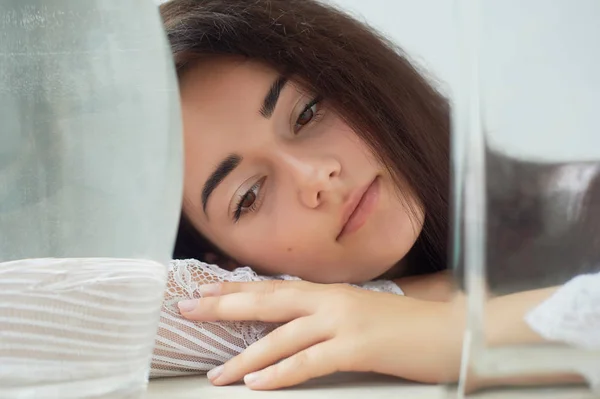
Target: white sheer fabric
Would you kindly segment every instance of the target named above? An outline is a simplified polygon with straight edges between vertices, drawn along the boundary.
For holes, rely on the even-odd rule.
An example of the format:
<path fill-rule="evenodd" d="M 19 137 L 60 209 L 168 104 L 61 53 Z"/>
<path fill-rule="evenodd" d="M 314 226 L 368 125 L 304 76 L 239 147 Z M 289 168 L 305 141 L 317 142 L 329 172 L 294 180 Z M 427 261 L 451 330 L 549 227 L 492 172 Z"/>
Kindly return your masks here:
<path fill-rule="evenodd" d="M 598 355 L 594 363 L 581 368 L 580 372 L 585 376 L 594 388 L 600 390 L 600 273 L 580 275 L 561 287 L 550 298 L 534 309 L 526 317 L 526 321 L 531 328 L 547 340 L 563 342 L 573 346 L 592 351 L 596 351 Z"/>
<path fill-rule="evenodd" d="M 168 284 L 164 299 L 152 362 L 151 378 L 203 373 L 223 363 L 241 352 L 247 347 L 276 328 L 280 324 L 256 322 L 192 322 L 181 317 L 177 305 L 179 300 L 200 297 L 197 289 L 200 285 L 225 281 L 244 282 L 274 279 L 294 280 L 298 278 L 290 276 L 267 277 L 258 275 L 248 266 L 229 271 L 195 260 L 175 260 L 170 265 Z M 381 280 L 367 283 L 360 286 L 365 289 L 402 295 L 403 293 L 397 285 L 390 281 Z"/>
<path fill-rule="evenodd" d="M 63 399 L 104 398 L 114 399 L 135 397 L 132 392 L 142 392 L 146 384 L 149 358 L 154 348 L 156 323 L 164 294 L 163 287 L 167 275 L 164 264 L 146 260 L 103 258 L 45 258 L 41 259 L 25 259 L 0 263 L 0 398 L 59 398 Z"/>

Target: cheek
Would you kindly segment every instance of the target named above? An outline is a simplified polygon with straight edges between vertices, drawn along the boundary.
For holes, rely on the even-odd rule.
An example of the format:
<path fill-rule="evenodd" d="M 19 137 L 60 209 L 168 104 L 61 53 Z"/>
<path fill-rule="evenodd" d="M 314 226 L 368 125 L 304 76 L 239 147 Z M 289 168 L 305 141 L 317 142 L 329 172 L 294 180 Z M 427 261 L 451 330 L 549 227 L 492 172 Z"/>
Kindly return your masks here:
<path fill-rule="evenodd" d="M 334 117 L 332 121 L 322 122 L 329 124 L 325 134 L 328 142 L 332 143 L 331 145 L 344 160 L 347 165 L 358 165 L 363 168 L 367 164 L 376 168 L 378 164 L 370 149 L 366 143 L 358 136 L 354 130 L 338 117 Z"/>
<path fill-rule="evenodd" d="M 230 253 L 237 252 L 237 258 L 241 262 L 257 268 L 261 273 L 289 274 L 301 276 L 310 271 L 311 268 L 319 266 L 331 251 L 324 245 L 323 232 L 315 229 L 319 221 L 312 218 L 304 212 L 286 207 L 286 211 L 272 214 L 258 225 L 248 226 L 248 232 L 244 234 L 247 239 L 235 238 L 236 243 L 232 245 L 236 249 Z"/>
<path fill-rule="evenodd" d="M 254 266 L 262 268 L 268 267 L 269 268 L 275 267 L 279 269 L 279 263 L 284 264 L 289 262 L 299 251 L 302 246 L 303 234 L 301 228 L 291 229 L 275 228 L 264 229 L 251 228 L 252 232 L 246 235 L 247 239 L 235 239 L 236 243 L 234 252 L 238 252 L 241 259 Z"/>

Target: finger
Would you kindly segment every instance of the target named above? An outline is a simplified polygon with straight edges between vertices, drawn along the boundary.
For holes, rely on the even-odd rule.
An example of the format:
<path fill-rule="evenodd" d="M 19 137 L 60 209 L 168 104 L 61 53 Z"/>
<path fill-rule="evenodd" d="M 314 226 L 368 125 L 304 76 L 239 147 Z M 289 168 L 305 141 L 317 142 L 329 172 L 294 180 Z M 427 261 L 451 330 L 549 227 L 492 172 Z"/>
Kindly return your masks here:
<path fill-rule="evenodd" d="M 342 370 L 340 366 L 343 362 L 343 355 L 344 351 L 335 340 L 329 340 L 310 347 L 276 364 L 254 373 L 249 374 L 244 377 L 244 381 L 247 386 L 254 390 L 270 390 L 282 388 L 300 384 L 311 379 L 334 373 Z"/>
<path fill-rule="evenodd" d="M 309 283 L 305 281 L 293 280 L 294 281 L 282 280 L 262 280 L 264 281 L 244 282 L 225 282 L 210 284 L 199 286 L 197 290 L 202 297 L 225 295 L 241 292 L 274 292 L 283 289 L 294 288 L 309 291 L 320 289 L 322 285 L 314 283 Z"/>
<path fill-rule="evenodd" d="M 201 321 L 252 321 L 275 322 L 286 322 L 312 313 L 314 298 L 295 290 L 280 290 L 272 293 L 264 292 L 240 292 L 227 295 L 188 300 L 179 302 L 178 306 L 183 317 L 190 320 Z"/>
<path fill-rule="evenodd" d="M 249 373 L 261 370 L 279 361 L 317 344 L 332 338 L 331 332 L 324 328 L 315 328 L 315 320 L 311 317 L 303 317 L 292 321 L 279 327 L 261 339 L 252 344 L 241 353 L 227 362 L 221 367 L 216 369 L 208 375 L 214 385 L 226 385 L 240 380 Z"/>

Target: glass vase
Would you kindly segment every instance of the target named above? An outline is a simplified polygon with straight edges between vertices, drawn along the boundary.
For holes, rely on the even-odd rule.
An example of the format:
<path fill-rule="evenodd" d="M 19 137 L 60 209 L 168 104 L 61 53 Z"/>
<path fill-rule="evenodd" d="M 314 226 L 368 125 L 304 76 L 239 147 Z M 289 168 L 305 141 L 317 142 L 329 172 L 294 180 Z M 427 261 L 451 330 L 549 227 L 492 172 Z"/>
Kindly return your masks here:
<path fill-rule="evenodd" d="M 0 9 L 0 398 L 139 398 L 145 390 L 169 262 L 176 234 L 182 194 L 182 136 L 176 75 L 156 4 L 153 0 L 3 0 Z"/>
<path fill-rule="evenodd" d="M 453 262 L 460 285 L 467 298 L 468 316 L 460 394 L 469 390 L 469 375 L 490 385 L 519 385 L 518 378 L 533 381 L 533 385 L 577 381 L 577 375 L 591 382 L 600 375 L 600 348 L 581 346 L 574 340 L 551 339 L 528 321 L 536 307 L 528 309 L 523 321 L 545 338 L 544 343 L 498 344 L 493 337 L 509 334 L 505 326 L 492 323 L 493 302 L 499 297 L 565 285 L 578 277 L 600 273 L 600 130 L 597 117 L 600 100 L 600 47 L 596 42 L 600 35 L 600 3 L 594 0 L 521 1 L 459 0 L 457 4 L 461 73 L 453 114 Z M 573 305 L 571 316 L 574 321 L 589 303 Z"/>

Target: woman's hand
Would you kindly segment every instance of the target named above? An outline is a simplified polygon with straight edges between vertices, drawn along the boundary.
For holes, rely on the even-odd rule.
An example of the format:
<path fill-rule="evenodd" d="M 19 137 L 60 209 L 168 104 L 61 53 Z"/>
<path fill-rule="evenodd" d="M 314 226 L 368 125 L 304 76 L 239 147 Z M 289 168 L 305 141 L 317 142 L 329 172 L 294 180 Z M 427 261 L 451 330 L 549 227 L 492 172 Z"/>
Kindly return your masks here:
<path fill-rule="evenodd" d="M 256 321 L 285 323 L 262 339 L 249 346 L 244 352 L 209 373 L 209 377 L 214 385 L 226 385 L 243 379 L 251 389 L 275 389 L 295 385 L 310 379 L 340 371 L 374 372 L 393 375 L 422 382 L 437 382 L 454 378 L 459 368 L 463 324 L 453 318 L 452 306 L 447 303 L 422 301 L 386 293 L 374 292 L 341 284 L 327 285 L 298 281 L 274 281 L 226 283 L 201 287 L 202 299 L 180 302 L 180 311 L 185 318 L 198 321 Z"/>

